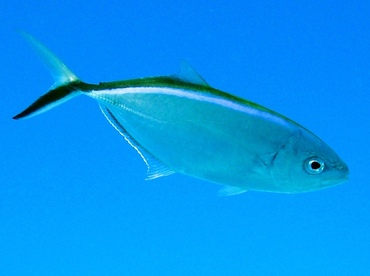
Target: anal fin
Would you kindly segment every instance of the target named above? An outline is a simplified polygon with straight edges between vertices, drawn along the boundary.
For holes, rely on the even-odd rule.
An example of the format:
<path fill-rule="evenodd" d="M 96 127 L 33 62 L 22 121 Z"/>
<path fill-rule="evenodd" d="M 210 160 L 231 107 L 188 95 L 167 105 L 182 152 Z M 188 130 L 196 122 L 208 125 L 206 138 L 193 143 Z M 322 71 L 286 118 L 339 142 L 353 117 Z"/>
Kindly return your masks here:
<path fill-rule="evenodd" d="M 161 177 L 170 175 L 176 173 L 164 164 L 157 158 L 150 153 L 137 142 L 125 129 L 119 121 L 119 120 L 112 110 L 105 106 L 100 103 L 100 107 L 102 112 L 106 118 L 111 124 L 124 138 L 138 153 L 146 164 L 147 166 L 147 176 L 146 180 L 150 180 Z"/>

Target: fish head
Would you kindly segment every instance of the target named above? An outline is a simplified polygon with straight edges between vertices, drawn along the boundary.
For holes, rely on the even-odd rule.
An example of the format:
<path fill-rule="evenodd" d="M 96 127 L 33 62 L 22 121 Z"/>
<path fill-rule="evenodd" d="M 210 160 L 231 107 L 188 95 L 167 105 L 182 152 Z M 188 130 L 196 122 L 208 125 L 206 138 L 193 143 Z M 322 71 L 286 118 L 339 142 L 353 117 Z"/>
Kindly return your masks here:
<path fill-rule="evenodd" d="M 303 129 L 298 131 L 290 137 L 287 143 L 283 145 L 277 153 L 276 157 L 273 163 L 273 167 L 272 174 L 279 190 L 283 192 L 292 193 L 307 192 L 322 189 L 340 184 L 348 180 L 349 170 L 345 162 L 325 143 L 319 138 L 307 130 Z"/>

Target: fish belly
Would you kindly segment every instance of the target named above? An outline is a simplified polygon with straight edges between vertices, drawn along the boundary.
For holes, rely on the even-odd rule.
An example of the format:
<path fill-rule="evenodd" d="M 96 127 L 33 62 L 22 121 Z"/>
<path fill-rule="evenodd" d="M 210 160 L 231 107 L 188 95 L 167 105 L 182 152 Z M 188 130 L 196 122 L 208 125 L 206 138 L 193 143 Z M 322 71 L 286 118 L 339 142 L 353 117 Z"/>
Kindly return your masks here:
<path fill-rule="evenodd" d="M 194 97 L 189 93 L 182 95 L 178 93 L 164 93 L 160 89 L 147 93 L 125 93 L 100 97 L 99 101 L 106 106 L 134 140 L 159 160 L 174 171 L 217 183 L 246 188 L 257 186 L 270 177 L 268 171 L 268 161 L 289 138 L 289 128 L 279 120 L 274 120 L 274 116 L 247 106 L 240 106 L 228 100 L 216 101 L 211 97 L 200 98 Z"/>

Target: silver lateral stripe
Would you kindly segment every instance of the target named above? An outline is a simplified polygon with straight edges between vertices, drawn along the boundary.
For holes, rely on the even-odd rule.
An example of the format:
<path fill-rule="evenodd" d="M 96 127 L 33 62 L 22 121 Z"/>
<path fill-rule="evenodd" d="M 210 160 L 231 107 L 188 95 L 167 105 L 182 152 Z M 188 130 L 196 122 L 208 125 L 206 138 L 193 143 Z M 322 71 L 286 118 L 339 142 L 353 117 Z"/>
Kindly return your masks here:
<path fill-rule="evenodd" d="M 200 93 L 195 91 L 189 90 L 193 93 L 176 88 L 160 87 L 129 87 L 125 88 L 120 88 L 101 90 L 96 90 L 88 94 L 94 98 L 101 99 L 102 94 L 116 95 L 131 94 L 159 94 L 170 95 L 200 101 L 207 102 L 218 105 L 238 111 L 256 116 L 257 117 L 259 116 L 264 118 L 275 122 L 281 125 L 287 126 L 288 122 L 284 119 L 270 113 L 230 101 L 220 97 L 214 96 L 204 95 L 204 93 Z"/>

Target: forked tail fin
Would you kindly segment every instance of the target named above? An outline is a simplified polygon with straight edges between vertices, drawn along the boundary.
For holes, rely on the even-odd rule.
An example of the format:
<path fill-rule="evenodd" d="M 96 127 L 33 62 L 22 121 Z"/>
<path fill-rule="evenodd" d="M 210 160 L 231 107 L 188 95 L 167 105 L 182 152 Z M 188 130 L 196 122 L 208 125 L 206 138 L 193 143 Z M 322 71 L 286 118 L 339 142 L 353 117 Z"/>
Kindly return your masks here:
<path fill-rule="evenodd" d="M 39 57 L 43 60 L 45 65 L 52 75 L 55 82 L 49 91 L 38 99 L 26 109 L 12 118 L 15 119 L 19 119 L 28 118 L 37 115 L 57 106 L 66 101 L 80 94 L 77 87 L 81 82 L 77 76 L 73 73 L 48 49 L 37 40 L 29 34 L 23 31 L 18 31 L 23 38 L 29 42 Z"/>

